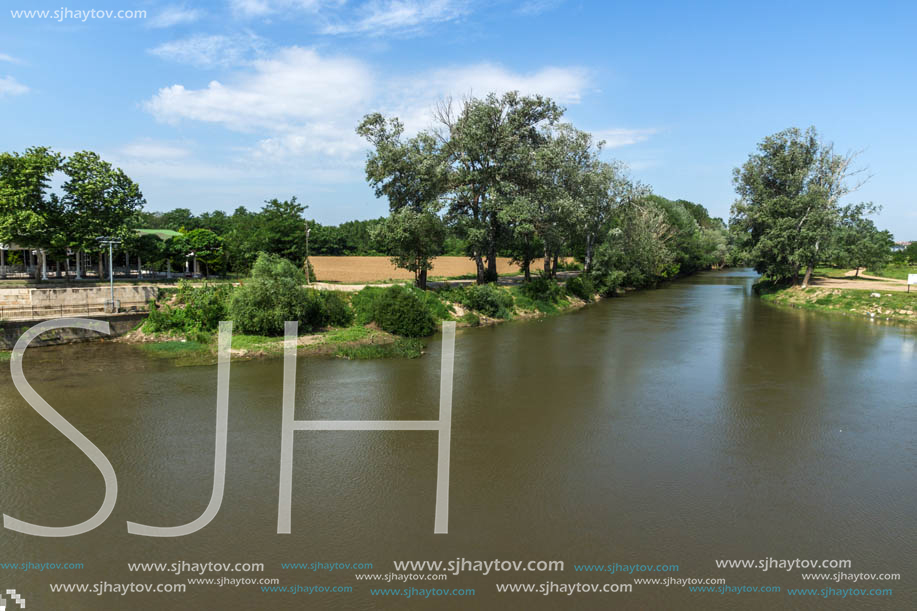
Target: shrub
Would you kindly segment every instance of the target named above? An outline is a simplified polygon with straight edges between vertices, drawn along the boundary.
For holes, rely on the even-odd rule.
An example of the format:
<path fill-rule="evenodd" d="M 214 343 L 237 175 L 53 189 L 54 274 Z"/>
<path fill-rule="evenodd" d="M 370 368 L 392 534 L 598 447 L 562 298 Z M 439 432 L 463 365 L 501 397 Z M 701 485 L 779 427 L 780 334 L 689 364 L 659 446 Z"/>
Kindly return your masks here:
<path fill-rule="evenodd" d="M 353 309 L 357 323 L 363 325 L 373 322 L 376 310 L 376 305 L 384 289 L 381 287 L 366 287 L 353 295 L 351 299 L 351 305 Z"/>
<path fill-rule="evenodd" d="M 461 317 L 460 321 L 473 327 L 480 325 L 480 317 L 476 314 L 472 312 L 467 312 Z"/>
<path fill-rule="evenodd" d="M 339 292 L 331 291 L 319 291 L 319 294 L 324 300 L 323 326 L 329 326 L 346 327 L 352 324 L 354 317 L 354 313 L 346 301 Z"/>
<path fill-rule="evenodd" d="M 374 305 L 373 320 L 384 330 L 407 337 L 421 337 L 430 335 L 435 331 L 436 323 L 433 316 L 424 302 L 408 289 L 400 286 L 392 286 L 383 290 Z"/>
<path fill-rule="evenodd" d="M 594 276 L 594 280 L 596 292 L 603 296 L 611 296 L 617 289 L 623 285 L 625 278 L 625 272 L 618 270 L 614 270 L 601 275 Z"/>
<path fill-rule="evenodd" d="M 581 275 L 568 279 L 565 284 L 566 291 L 571 295 L 579 298 L 588 302 L 592 300 L 596 292 L 595 285 L 591 276 L 587 275 Z"/>
<path fill-rule="evenodd" d="M 514 303 L 513 296 L 508 292 L 502 290 L 492 283 L 483 285 L 474 285 L 465 287 L 458 295 L 459 302 L 463 305 L 487 316 L 498 318 L 510 318 Z"/>
<path fill-rule="evenodd" d="M 436 321 L 425 301 L 412 289 L 397 285 L 385 288 L 377 287 L 366 287 L 353 296 L 352 301 L 358 323 L 363 324 L 375 322 L 384 330 L 400 335 L 411 337 L 418 337 L 432 334 L 435 329 Z"/>
<path fill-rule="evenodd" d="M 556 282 L 543 276 L 539 277 L 522 284 L 519 288 L 522 294 L 534 301 L 544 301 L 552 303 L 559 301 L 563 297 L 564 289 Z"/>
<path fill-rule="evenodd" d="M 248 334 L 270 336 L 283 335 L 285 321 L 299 321 L 301 331 L 310 331 L 330 324 L 345 326 L 351 323 L 352 315 L 340 295 L 304 288 L 305 274 L 289 261 L 278 256 L 261 253 L 252 268 L 252 278 L 234 291 L 229 308 L 237 331 Z"/>
<path fill-rule="evenodd" d="M 175 299 L 176 305 L 153 306 L 144 324 L 144 330 L 148 332 L 176 332 L 191 336 L 202 337 L 217 330 L 220 321 L 228 319 L 228 303 L 231 290 L 230 285 L 205 285 L 201 287 L 194 287 L 186 283 L 180 287 Z"/>

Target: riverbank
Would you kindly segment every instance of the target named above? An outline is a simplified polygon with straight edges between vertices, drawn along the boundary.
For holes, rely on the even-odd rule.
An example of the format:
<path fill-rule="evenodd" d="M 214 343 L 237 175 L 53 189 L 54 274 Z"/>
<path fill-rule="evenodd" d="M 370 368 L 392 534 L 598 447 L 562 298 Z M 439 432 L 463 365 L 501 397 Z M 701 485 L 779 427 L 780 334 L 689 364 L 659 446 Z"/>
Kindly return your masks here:
<path fill-rule="evenodd" d="M 802 288 L 798 286 L 782 288 L 759 284 L 755 288 L 763 301 L 789 307 L 827 313 L 834 315 L 850 316 L 874 321 L 908 325 L 917 325 L 917 290 L 912 293 L 885 291 L 879 282 L 875 289 L 870 290 L 862 289 L 827 287 L 818 285 Z"/>
<path fill-rule="evenodd" d="M 306 355 L 334 357 L 352 360 L 392 358 L 417 358 L 423 354 L 426 337 L 438 330 L 444 320 L 454 321 L 459 328 L 485 326 L 556 315 L 580 308 L 599 299 L 588 282 L 574 278 L 565 284 L 538 279 L 530 283 L 476 286 L 444 284 L 431 291 L 421 291 L 408 285 L 385 287 L 368 286 L 356 292 L 320 290 L 325 301 L 347 311 L 348 326 L 330 326 L 310 329 L 298 338 L 299 353 Z M 137 345 L 152 356 L 174 359 L 177 364 L 203 364 L 215 362 L 217 351 L 217 337 L 212 317 L 206 325 L 197 319 L 202 311 L 211 311 L 212 302 L 200 302 L 209 299 L 226 301 L 227 297 L 207 287 L 186 287 L 176 292 L 162 292 L 154 306 L 154 314 L 139 328 L 113 341 Z M 283 337 L 278 335 L 255 335 L 239 332 L 233 334 L 232 355 L 236 360 L 277 357 L 283 354 Z M 404 326 L 405 320 L 426 320 L 425 333 L 414 333 L 411 325 Z M 393 295 L 400 297 L 397 305 L 386 298 Z"/>

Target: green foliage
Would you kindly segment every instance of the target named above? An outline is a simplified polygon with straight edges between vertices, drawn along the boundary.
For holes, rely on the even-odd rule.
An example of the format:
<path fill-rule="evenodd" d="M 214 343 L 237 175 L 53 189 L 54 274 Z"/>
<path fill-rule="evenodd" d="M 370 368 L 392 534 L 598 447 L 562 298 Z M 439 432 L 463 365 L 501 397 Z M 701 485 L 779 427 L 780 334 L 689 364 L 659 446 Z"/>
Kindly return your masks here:
<path fill-rule="evenodd" d="M 580 275 L 575 277 L 568 279 L 565 284 L 566 291 L 571 295 L 586 301 L 592 301 L 596 293 L 596 288 L 591 275 Z"/>
<path fill-rule="evenodd" d="M 492 284 L 455 287 L 447 290 L 444 294 L 445 298 L 451 299 L 466 307 L 492 318 L 501 318 L 506 319 L 511 318 L 514 305 L 514 300 L 512 294 Z"/>
<path fill-rule="evenodd" d="M 235 290 L 230 301 L 229 309 L 237 331 L 248 334 L 270 336 L 283 335 L 285 321 L 298 321 L 300 333 L 333 324 L 349 324 L 350 318 L 344 311 L 346 307 L 339 295 L 324 295 L 319 291 L 308 289 L 303 286 L 305 279 L 303 271 L 286 259 L 278 255 L 261 253 L 253 266 L 251 278 Z"/>
<path fill-rule="evenodd" d="M 398 337 L 394 342 L 381 344 L 342 345 L 336 349 L 336 356 L 353 360 L 361 360 L 387 358 L 417 358 L 421 356 L 424 345 L 420 339 L 405 337 Z"/>
<path fill-rule="evenodd" d="M 166 304 L 160 307 L 152 307 L 143 327 L 145 332 L 156 333 L 179 333 L 188 337 L 201 338 L 205 342 L 207 337 L 218 329 L 219 322 L 228 319 L 228 303 L 231 290 L 230 285 L 205 285 L 201 287 L 193 287 L 187 283 L 181 283 L 173 305 Z"/>
<path fill-rule="evenodd" d="M 436 316 L 429 297 L 423 292 L 398 285 L 384 288 L 376 287 L 367 287 L 353 295 L 351 302 L 355 312 L 356 319 L 359 324 L 376 323 L 384 330 L 407 337 L 422 337 L 432 334 L 436 328 Z M 444 307 L 442 303 L 437 299 L 439 306 Z"/>
<path fill-rule="evenodd" d="M 374 303 L 373 320 L 384 330 L 407 337 L 421 337 L 431 335 L 436 329 L 436 322 L 427 305 L 410 290 L 398 285 L 384 288 Z"/>
<path fill-rule="evenodd" d="M 470 326 L 475 327 L 479 326 L 481 322 L 480 317 L 476 314 L 472 312 L 467 312 L 461 317 L 460 321 Z"/>
<path fill-rule="evenodd" d="M 352 324 L 354 319 L 354 313 L 345 299 L 340 292 L 334 291 L 318 291 L 319 296 L 323 299 L 323 324 L 338 327 L 346 327 Z"/>
<path fill-rule="evenodd" d="M 540 276 L 528 282 L 523 284 L 519 287 L 519 291 L 528 298 L 537 301 L 556 302 L 565 295 L 563 287 L 556 282 L 543 276 Z"/>

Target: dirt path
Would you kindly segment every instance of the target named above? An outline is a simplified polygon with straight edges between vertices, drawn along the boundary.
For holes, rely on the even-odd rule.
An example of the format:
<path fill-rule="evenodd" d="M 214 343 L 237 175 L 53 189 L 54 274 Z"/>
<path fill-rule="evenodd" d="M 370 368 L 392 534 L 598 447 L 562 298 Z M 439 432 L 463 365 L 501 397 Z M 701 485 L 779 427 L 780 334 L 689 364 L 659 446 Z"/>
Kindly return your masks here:
<path fill-rule="evenodd" d="M 902 280 L 884 278 L 868 275 L 861 271 L 857 278 L 855 269 L 845 272 L 844 278 L 833 278 L 819 277 L 813 278 L 810 282 L 810 286 L 825 288 L 856 289 L 865 290 L 869 290 L 877 292 L 900 291 L 907 291 L 907 282 Z"/>

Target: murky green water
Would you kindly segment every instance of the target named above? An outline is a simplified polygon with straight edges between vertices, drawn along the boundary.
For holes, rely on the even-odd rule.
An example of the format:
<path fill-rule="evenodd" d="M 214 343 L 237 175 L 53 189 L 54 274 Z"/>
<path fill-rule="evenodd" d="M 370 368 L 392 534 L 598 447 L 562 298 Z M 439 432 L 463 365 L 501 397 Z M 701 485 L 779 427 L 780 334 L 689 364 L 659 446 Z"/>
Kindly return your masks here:
<path fill-rule="evenodd" d="M 436 435 L 432 432 L 296 432 L 292 535 L 276 535 L 280 444 L 282 360 L 232 364 L 226 493 L 220 513 L 206 529 L 181 539 L 154 539 L 127 535 L 125 521 L 172 527 L 195 519 L 208 504 L 212 480 L 216 367 L 177 367 L 124 344 L 88 344 L 30 351 L 24 369 L 36 391 L 104 451 L 118 473 L 119 499 L 110 520 L 90 534 L 68 539 L 43 539 L 0 530 L 0 562 L 83 562 L 84 570 L 0 571 L 1 585 L 25 593 L 30 609 L 546 608 L 708 609 L 837 608 L 912 609 L 917 600 L 914 535 L 917 530 L 917 338 L 912 331 L 770 307 L 751 295 L 752 274 L 717 271 L 550 319 L 458 332 L 456 350 L 449 535 L 433 535 Z M 85 456 L 35 413 L 14 390 L 6 363 L 0 375 L 0 510 L 11 516 L 46 525 L 69 525 L 91 517 L 103 499 L 102 478 Z M 435 419 L 438 413 L 439 345 L 435 340 L 422 360 L 362 362 L 299 358 L 297 419 Z M 370 573 L 393 573 L 392 560 L 448 560 L 461 557 L 473 560 L 564 560 L 565 572 L 462 574 L 441 582 L 374 583 L 372 587 L 475 588 L 475 598 L 398 599 L 369 596 L 369 583 L 355 580 L 355 571 L 281 570 L 280 563 L 374 563 Z M 211 573 L 204 577 L 277 577 L 284 586 L 353 586 L 353 593 L 267 594 L 257 586 L 190 586 L 185 594 L 51 594 L 49 583 L 187 583 L 188 574 L 131 573 L 127 562 L 264 562 L 264 573 Z M 700 594 L 678 586 L 636 586 L 630 594 L 496 594 L 497 583 L 633 583 L 633 577 L 724 578 L 730 586 L 780 585 L 784 593 Z M 901 582 L 836 583 L 802 581 L 799 570 L 716 569 L 714 560 L 769 558 L 851 559 L 850 573 L 901 573 Z M 893 596 L 846 599 L 789 598 L 786 588 L 892 587 Z M 575 572 L 573 564 L 679 564 L 678 573 L 628 575 Z"/>

